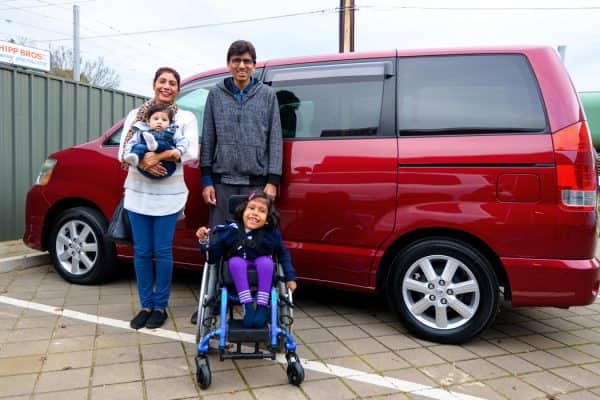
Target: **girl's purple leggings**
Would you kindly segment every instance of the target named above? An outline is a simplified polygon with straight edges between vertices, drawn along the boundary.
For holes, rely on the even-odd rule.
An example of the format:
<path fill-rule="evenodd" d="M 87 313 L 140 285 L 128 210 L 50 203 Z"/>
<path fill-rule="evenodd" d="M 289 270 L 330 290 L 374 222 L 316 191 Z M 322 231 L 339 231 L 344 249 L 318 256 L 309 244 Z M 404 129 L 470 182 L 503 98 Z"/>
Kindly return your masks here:
<path fill-rule="evenodd" d="M 253 260 L 248 260 L 236 256 L 229 259 L 229 267 L 241 304 L 251 303 L 253 300 L 251 296 L 248 280 L 248 267 L 253 266 L 256 268 L 258 280 L 257 304 L 264 306 L 268 305 L 274 267 L 274 262 L 270 256 L 261 256 Z"/>

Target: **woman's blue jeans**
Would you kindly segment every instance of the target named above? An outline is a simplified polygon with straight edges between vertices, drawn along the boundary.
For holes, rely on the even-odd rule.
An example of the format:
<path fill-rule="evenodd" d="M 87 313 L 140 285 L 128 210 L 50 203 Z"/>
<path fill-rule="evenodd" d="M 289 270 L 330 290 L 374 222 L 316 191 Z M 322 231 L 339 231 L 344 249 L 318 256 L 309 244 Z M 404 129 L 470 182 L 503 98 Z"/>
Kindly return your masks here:
<path fill-rule="evenodd" d="M 172 245 L 178 213 L 164 216 L 150 216 L 136 213 L 128 210 L 132 231 L 134 247 L 134 263 L 138 292 L 142 308 L 165 310 L 167 306 L 171 289 L 173 265 Z M 153 269 L 153 256 L 155 261 Z"/>

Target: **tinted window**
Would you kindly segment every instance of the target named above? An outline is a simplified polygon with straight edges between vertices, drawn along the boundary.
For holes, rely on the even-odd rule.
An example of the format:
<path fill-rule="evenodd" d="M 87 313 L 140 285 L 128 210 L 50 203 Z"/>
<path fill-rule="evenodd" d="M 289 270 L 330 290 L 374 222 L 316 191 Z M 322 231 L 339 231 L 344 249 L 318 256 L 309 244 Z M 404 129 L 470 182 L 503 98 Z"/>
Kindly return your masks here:
<path fill-rule="evenodd" d="M 546 130 L 546 119 L 537 82 L 525 57 L 520 55 L 474 55 L 466 56 L 409 57 L 398 59 L 398 119 L 400 134 L 471 133 L 524 132 L 540 132 Z"/>
<path fill-rule="evenodd" d="M 341 79 L 332 78 L 324 79 L 296 80 L 289 82 L 273 82 L 273 88 L 276 93 L 279 104 L 281 121 L 284 138 L 310 138 L 360 136 L 373 136 L 377 134 L 379 125 L 383 92 L 383 77 L 374 78 L 364 77 L 345 77 Z"/>
<path fill-rule="evenodd" d="M 209 91 L 214 85 L 213 83 L 212 85 L 199 87 L 181 94 L 176 101 L 177 106 L 184 110 L 191 111 L 195 116 L 197 120 L 199 137 L 202 136 L 204 113 L 205 106 Z"/>

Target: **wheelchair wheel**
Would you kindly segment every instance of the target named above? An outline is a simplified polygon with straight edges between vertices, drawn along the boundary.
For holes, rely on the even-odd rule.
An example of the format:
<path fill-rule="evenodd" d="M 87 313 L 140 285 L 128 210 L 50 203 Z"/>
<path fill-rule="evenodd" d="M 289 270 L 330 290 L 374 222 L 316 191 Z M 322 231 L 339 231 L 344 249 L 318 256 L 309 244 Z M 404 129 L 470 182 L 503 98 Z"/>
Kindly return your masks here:
<path fill-rule="evenodd" d="M 304 370 L 302 366 L 299 361 L 295 361 L 288 365 L 287 370 L 288 382 L 293 385 L 298 386 L 303 382 L 304 378 Z"/>
<path fill-rule="evenodd" d="M 197 383 L 202 390 L 206 389 L 210 386 L 211 382 L 211 372 L 209 366 L 205 364 L 202 364 L 198 366 L 198 368 L 196 374 Z"/>
<path fill-rule="evenodd" d="M 278 313 L 279 319 L 278 323 L 289 332 L 293 321 L 293 310 L 292 306 L 293 302 L 291 291 L 286 288 L 285 282 L 281 281 L 277 281 L 278 307 Z M 283 270 L 282 265 L 278 263 L 277 265 L 278 275 L 283 276 Z"/>
<path fill-rule="evenodd" d="M 213 264 L 205 264 L 200 291 L 198 311 L 197 317 L 196 344 L 200 341 L 202 337 L 208 333 L 215 325 L 214 313 L 216 298 L 217 285 L 216 266 Z"/>

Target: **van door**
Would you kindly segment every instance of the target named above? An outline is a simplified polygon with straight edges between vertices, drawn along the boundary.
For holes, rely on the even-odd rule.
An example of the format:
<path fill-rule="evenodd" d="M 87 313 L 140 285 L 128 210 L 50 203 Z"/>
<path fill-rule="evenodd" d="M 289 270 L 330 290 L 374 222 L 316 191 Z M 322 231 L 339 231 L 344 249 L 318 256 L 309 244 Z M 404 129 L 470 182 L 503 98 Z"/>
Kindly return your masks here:
<path fill-rule="evenodd" d="M 399 57 L 397 66 L 399 151 L 398 220 L 397 232 L 403 233 L 418 229 L 431 229 L 464 232 L 484 242 L 498 255 L 527 256 L 547 253 L 555 233 L 555 225 L 548 222 L 556 203 L 556 181 L 552 140 L 538 83 L 527 57 L 522 54 L 475 54 L 462 54 Z"/>
<path fill-rule="evenodd" d="M 281 196 L 278 202 L 281 210 L 282 232 L 290 250 L 299 277 L 306 279 L 357 287 L 373 286 L 374 282 L 369 282 L 369 272 L 379 246 L 389 235 L 395 223 L 397 164 L 397 141 L 395 137 L 394 104 L 394 59 L 372 59 L 321 64 L 307 64 L 266 68 L 265 82 L 271 84 L 278 98 L 284 138 L 284 163 Z"/>

